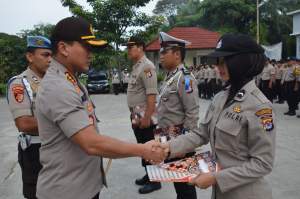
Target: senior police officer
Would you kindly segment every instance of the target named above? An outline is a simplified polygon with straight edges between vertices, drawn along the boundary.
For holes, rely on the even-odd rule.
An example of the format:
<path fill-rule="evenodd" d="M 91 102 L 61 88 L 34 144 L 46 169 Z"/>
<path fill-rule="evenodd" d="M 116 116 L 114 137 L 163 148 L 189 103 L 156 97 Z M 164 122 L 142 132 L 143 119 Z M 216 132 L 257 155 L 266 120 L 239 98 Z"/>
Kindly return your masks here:
<path fill-rule="evenodd" d="M 200 174 L 190 182 L 203 189 L 213 186 L 212 194 L 212 198 L 217 199 L 238 199 L 243 198 L 272 199 L 272 194 L 270 188 L 264 177 L 272 171 L 274 162 L 274 158 L 276 127 L 272 104 L 257 87 L 253 78 L 263 70 L 265 59 L 264 49 L 248 36 L 242 35 L 224 34 L 219 41 L 216 50 L 210 56 L 219 58 L 218 66 L 222 79 L 228 82 L 229 87 L 216 95 L 199 126 L 199 131 L 192 131 L 192 133 L 182 135 L 169 142 L 170 157 L 174 157 L 179 153 L 192 151 L 194 148 L 210 142 L 213 156 L 222 170 L 213 173 Z"/>
<path fill-rule="evenodd" d="M 196 130 L 199 117 L 199 99 L 196 78 L 184 67 L 185 49 L 186 45 L 190 45 L 190 42 L 173 37 L 163 32 L 160 32 L 160 43 L 161 47 L 160 52 L 160 61 L 163 67 L 167 71 L 167 75 L 160 89 L 158 104 L 157 108 L 158 116 L 158 129 L 156 129 L 157 134 L 161 136 L 166 136 L 167 139 L 173 139 L 177 136 L 184 133 L 191 132 Z M 197 199 L 195 187 L 187 184 L 188 183 L 173 183 L 177 194 L 177 199 Z M 182 157 L 187 157 L 193 155 L 193 152 L 188 154 L 183 154 Z"/>
<path fill-rule="evenodd" d="M 133 36 L 127 41 L 128 58 L 133 61 L 134 65 L 131 72 L 127 91 L 127 98 L 128 106 L 131 112 L 131 116 L 132 126 L 134 133 L 138 143 L 144 143 L 154 139 L 153 131 L 156 126 L 156 122 L 153 114 L 155 110 L 156 97 L 157 93 L 157 79 L 155 67 L 151 61 L 147 58 L 144 52 L 145 48 L 145 44 L 140 36 Z M 144 194 L 157 190 L 161 188 L 161 184 L 158 182 L 150 182 L 147 173 L 141 178 L 136 180 L 135 183 L 142 186 L 139 190 L 139 193 Z M 146 171 L 146 167 L 149 163 L 142 159 L 142 165 Z"/>
<path fill-rule="evenodd" d="M 35 110 L 35 102 L 36 96 L 40 82 L 44 75 L 50 63 L 51 53 L 51 43 L 47 38 L 40 36 L 27 36 L 27 49 L 26 58 L 28 62 L 28 68 L 21 74 L 10 79 L 8 83 L 8 89 L 7 96 L 9 107 L 15 121 L 16 126 L 21 134 L 19 135 L 18 158 L 22 173 L 23 187 L 23 194 L 25 198 L 33 199 L 36 198 L 36 186 L 38 174 L 42 166 L 39 161 L 39 149 L 41 145 L 40 142 L 39 134 Z"/>
<path fill-rule="evenodd" d="M 39 174 L 37 186 L 37 197 L 40 199 L 70 199 L 79 198 L 86 199 L 97 198 L 102 187 L 106 184 L 104 171 L 102 164 L 102 157 L 117 158 L 133 156 L 138 156 L 158 163 L 164 156 L 162 150 L 155 149 L 156 142 L 149 142 L 145 144 L 132 144 L 99 134 L 95 112 L 95 107 L 91 100 L 85 87 L 78 81 L 77 74 L 88 70 L 92 56 L 91 52 L 93 48 L 100 48 L 105 46 L 107 42 L 103 40 L 96 40 L 92 27 L 85 19 L 74 17 L 68 17 L 57 23 L 52 33 L 51 39 L 53 50 L 53 58 L 45 76 L 40 86 L 36 102 L 38 123 L 41 140 L 40 159 L 43 167 Z"/>

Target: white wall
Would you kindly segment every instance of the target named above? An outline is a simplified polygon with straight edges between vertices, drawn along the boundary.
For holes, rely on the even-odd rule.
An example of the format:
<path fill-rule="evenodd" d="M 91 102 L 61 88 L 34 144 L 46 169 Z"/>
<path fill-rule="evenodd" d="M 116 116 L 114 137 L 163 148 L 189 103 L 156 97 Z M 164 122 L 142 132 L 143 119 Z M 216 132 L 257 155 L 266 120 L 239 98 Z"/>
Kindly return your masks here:
<path fill-rule="evenodd" d="M 293 18 L 293 33 L 295 34 L 299 34 L 300 32 L 300 13 L 298 13 L 294 15 Z"/>
<path fill-rule="evenodd" d="M 296 38 L 296 55 L 297 59 L 300 59 L 300 35 L 297 35 Z"/>

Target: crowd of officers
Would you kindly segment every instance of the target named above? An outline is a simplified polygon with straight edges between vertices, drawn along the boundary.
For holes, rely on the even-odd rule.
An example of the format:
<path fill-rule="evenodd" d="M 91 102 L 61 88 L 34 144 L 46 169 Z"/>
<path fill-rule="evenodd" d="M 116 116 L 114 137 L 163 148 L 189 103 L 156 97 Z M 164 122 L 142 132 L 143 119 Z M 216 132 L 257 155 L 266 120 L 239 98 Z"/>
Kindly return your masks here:
<path fill-rule="evenodd" d="M 283 104 L 286 100 L 288 107 L 288 111 L 283 114 L 290 116 L 295 116 L 298 109 L 298 105 L 300 100 L 300 60 L 295 59 L 293 60 L 281 60 L 283 61 L 268 60 L 261 74 L 256 77 L 256 84 L 270 101 L 276 103 Z M 220 75 L 218 68 L 214 65 L 201 65 L 189 67 L 198 82 L 199 97 L 205 99 L 212 99 L 215 94 L 222 90 L 223 87 L 226 86 L 225 82 L 221 80 Z M 296 117 L 300 118 L 300 114 Z"/>

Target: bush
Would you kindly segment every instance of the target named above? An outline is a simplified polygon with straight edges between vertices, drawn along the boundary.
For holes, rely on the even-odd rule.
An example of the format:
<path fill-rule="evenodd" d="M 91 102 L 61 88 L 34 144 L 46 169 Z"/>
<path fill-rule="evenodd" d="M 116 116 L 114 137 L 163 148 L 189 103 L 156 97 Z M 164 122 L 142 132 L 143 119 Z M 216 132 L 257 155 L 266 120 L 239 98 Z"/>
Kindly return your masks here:
<path fill-rule="evenodd" d="M 6 94 L 6 84 L 4 84 L 0 83 L 0 96 L 5 96 Z"/>

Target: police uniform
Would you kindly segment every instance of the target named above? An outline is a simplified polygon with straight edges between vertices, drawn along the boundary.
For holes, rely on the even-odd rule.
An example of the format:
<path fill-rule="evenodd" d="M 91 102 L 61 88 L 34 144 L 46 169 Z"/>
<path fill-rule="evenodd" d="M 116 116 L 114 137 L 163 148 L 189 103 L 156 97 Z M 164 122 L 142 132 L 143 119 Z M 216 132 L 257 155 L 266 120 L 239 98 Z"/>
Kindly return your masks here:
<path fill-rule="evenodd" d="M 36 95 L 40 84 L 41 78 L 32 70 L 28 67 L 24 72 L 10 79 L 7 86 L 7 99 L 9 107 L 14 119 L 24 116 L 29 116 L 36 117 L 36 111 L 35 107 Z M 31 199 L 36 198 L 36 185 L 39 171 L 42 167 L 39 160 L 39 149 L 41 145 L 39 136 L 30 135 L 30 132 L 20 132 L 20 135 L 18 137 L 19 141 L 18 148 L 18 161 L 20 165 L 22 173 L 23 189 L 23 194 L 25 198 L 29 198 Z M 51 49 L 51 42 L 47 38 L 40 36 L 27 36 L 27 48 L 38 48 Z"/>
<path fill-rule="evenodd" d="M 276 79 L 274 91 L 276 96 L 275 97 L 277 96 L 278 97 L 278 101 L 276 102 L 280 103 L 283 103 L 284 99 L 283 101 L 283 90 L 282 86 L 281 81 L 283 77 L 284 70 L 283 65 L 275 65 L 275 69 L 276 73 L 275 78 Z"/>
<path fill-rule="evenodd" d="M 160 132 L 160 129 L 165 129 L 177 127 L 181 128 L 180 133 L 184 133 L 191 132 L 197 129 L 197 125 L 199 117 L 199 100 L 198 95 L 197 82 L 192 74 L 185 68 L 183 64 L 179 64 L 174 71 L 170 71 L 167 75 L 160 89 L 157 108 L 158 118 L 158 127 L 157 131 Z M 177 199 L 197 199 L 195 187 L 187 184 L 188 183 L 173 183 L 177 194 Z M 165 33 L 161 32 L 160 35 L 161 51 L 168 47 L 172 47 L 177 43 L 185 48 L 185 44 L 186 45 L 190 43 L 170 36 Z M 170 140 L 174 137 L 170 133 L 167 135 Z M 191 153 L 186 155 L 186 157 L 195 154 Z M 167 161 L 173 161 L 177 159 L 172 159 Z M 169 132 L 163 132 L 162 136 L 163 135 Z M 170 41 L 170 46 L 168 44 Z"/>
<path fill-rule="evenodd" d="M 43 199 L 63 198 L 67 199 L 82 198 L 87 199 L 96 198 L 101 190 L 102 186 L 106 184 L 104 172 L 102 164 L 102 157 L 90 156 L 74 142 L 71 139 L 75 134 L 86 127 L 94 125 L 97 133 L 99 133 L 95 111 L 95 107 L 92 102 L 84 85 L 81 84 L 77 77 L 72 73 L 63 65 L 54 59 L 52 59 L 46 74 L 43 79 L 40 86 L 36 101 L 37 115 L 41 140 L 40 159 L 43 166 L 39 174 L 37 186 L 37 197 Z M 51 39 L 53 43 L 66 40 L 71 40 L 80 42 L 84 42 L 92 47 L 97 47 L 106 45 L 106 41 L 95 39 L 91 26 L 88 22 L 81 18 L 73 17 L 68 17 L 57 23 L 53 31 Z"/>
<path fill-rule="evenodd" d="M 127 91 L 127 101 L 128 105 L 131 115 L 132 128 L 134 132 L 136 139 L 138 143 L 145 143 L 149 141 L 154 139 L 154 130 L 157 123 L 156 118 L 151 117 L 151 123 L 149 127 L 141 129 L 136 122 L 144 116 L 147 106 L 147 95 L 157 95 L 157 77 L 155 67 L 151 61 L 145 55 L 133 65 L 131 73 L 129 79 Z M 144 185 L 139 189 L 139 193 L 143 194 L 148 193 L 161 188 L 160 183 L 150 182 L 147 173 L 143 178 L 137 179 L 135 183 L 138 185 Z M 130 45 L 135 45 L 143 42 L 138 39 L 131 37 L 127 44 Z M 146 171 L 146 166 L 151 164 L 143 159 L 142 160 L 142 165 Z"/>
<path fill-rule="evenodd" d="M 286 97 L 288 105 L 289 111 L 283 114 L 292 116 L 296 115 L 297 101 L 297 92 L 294 90 L 296 81 L 295 71 L 295 67 L 292 65 L 290 65 L 287 69 L 286 73 L 284 77 L 284 81 L 286 93 Z"/>
<path fill-rule="evenodd" d="M 113 74 L 112 79 L 113 90 L 116 95 L 118 95 L 120 90 L 120 79 L 118 73 L 119 72 L 117 72 Z"/>
<path fill-rule="evenodd" d="M 230 101 L 227 100 L 229 95 L 229 88 L 222 91 L 215 96 L 205 115 L 204 119 L 200 123 L 198 131 L 194 131 L 188 134 L 180 136 L 170 142 L 170 157 L 174 157 L 179 153 L 192 151 L 195 148 L 201 146 L 210 142 L 213 156 L 221 169 L 213 174 L 216 179 L 216 183 L 213 187 L 212 194 L 212 199 L 239 199 L 243 198 L 268 199 L 272 198 L 271 190 L 267 182 L 265 181 L 264 176 L 270 173 L 272 169 L 274 161 L 274 157 L 276 129 L 275 117 L 272 104 L 257 87 L 254 80 L 251 80 L 242 87 Z M 237 46 L 234 42 L 248 43 L 239 38 L 234 37 L 237 41 L 231 39 L 232 45 Z M 253 41 L 238 52 L 246 49 L 249 50 L 253 46 L 257 45 Z M 226 37 L 232 37 L 225 35 L 220 39 L 230 49 L 235 49 L 226 43 Z M 221 47 L 215 51 L 221 53 L 224 48 Z M 220 56 L 224 54 L 216 54 L 213 56 Z M 257 51 L 263 55 L 262 50 Z"/>
<path fill-rule="evenodd" d="M 275 71 L 274 67 L 270 64 L 267 64 L 264 68 L 262 72 L 261 81 L 261 87 L 262 91 L 271 102 L 272 102 L 273 98 L 273 89 L 271 88 L 269 88 L 269 84 L 272 79 L 272 75 L 273 76 L 275 75 Z"/>

